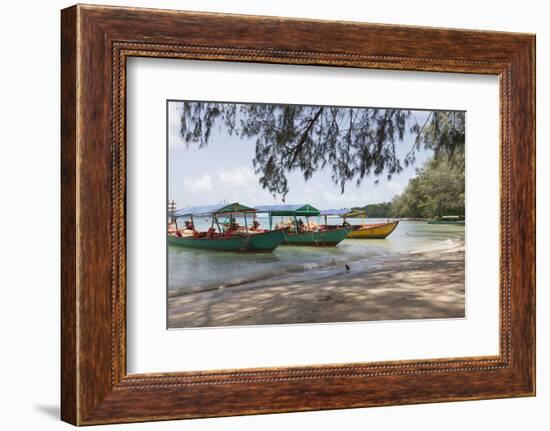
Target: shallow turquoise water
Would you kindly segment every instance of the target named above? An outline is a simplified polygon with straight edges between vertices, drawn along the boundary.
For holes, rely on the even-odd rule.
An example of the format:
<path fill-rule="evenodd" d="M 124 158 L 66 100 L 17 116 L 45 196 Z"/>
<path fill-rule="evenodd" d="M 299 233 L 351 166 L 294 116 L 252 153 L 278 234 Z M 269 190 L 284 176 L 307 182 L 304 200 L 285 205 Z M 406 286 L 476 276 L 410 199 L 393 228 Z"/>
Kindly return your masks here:
<path fill-rule="evenodd" d="M 465 239 L 465 226 L 445 225 L 430 225 L 425 222 L 401 221 L 393 233 L 384 240 L 370 240 L 346 239 L 335 247 L 280 246 L 271 253 L 239 253 L 196 250 L 191 250 L 175 246 L 168 245 L 168 291 L 181 293 L 213 289 L 225 286 L 239 284 L 279 275 L 315 270 L 329 266 L 348 263 L 352 265 L 355 260 L 372 258 L 373 266 L 398 253 L 423 250 L 450 242 Z M 195 224 L 199 230 L 208 228 L 211 221 L 195 218 Z M 268 218 L 258 217 L 262 227 L 269 227 Z M 365 219 L 366 223 L 386 222 L 386 219 Z M 360 224 L 361 220 L 350 220 L 350 224 Z"/>

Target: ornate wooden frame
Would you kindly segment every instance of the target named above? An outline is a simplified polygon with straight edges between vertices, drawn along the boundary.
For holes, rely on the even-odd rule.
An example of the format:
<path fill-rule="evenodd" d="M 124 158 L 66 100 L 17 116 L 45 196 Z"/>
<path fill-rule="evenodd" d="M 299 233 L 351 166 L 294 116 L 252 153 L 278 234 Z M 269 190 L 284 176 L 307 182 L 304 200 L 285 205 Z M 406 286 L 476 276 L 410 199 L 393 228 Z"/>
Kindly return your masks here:
<path fill-rule="evenodd" d="M 359 407 L 535 395 L 535 35 L 322 21 L 79 5 L 62 10 L 61 44 L 62 48 L 62 185 L 62 378 L 61 415 L 63 420 L 78 425 Z M 125 366 L 125 66 L 128 56 L 136 56 L 351 67 L 492 74 L 500 76 L 501 158 L 501 330 L 500 355 L 493 357 L 465 357 L 434 360 L 345 364 L 320 366 L 128 375 Z"/>

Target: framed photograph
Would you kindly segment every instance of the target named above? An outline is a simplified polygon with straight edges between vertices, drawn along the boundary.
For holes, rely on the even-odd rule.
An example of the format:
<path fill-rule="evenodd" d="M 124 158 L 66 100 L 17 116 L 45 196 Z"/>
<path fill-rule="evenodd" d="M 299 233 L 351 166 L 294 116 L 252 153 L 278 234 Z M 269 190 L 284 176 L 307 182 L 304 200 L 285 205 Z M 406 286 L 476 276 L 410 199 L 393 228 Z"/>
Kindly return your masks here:
<path fill-rule="evenodd" d="M 62 185 L 62 420 L 82 425 L 528 396 L 535 395 L 535 40 L 534 35 L 81 5 L 62 10 Z"/>

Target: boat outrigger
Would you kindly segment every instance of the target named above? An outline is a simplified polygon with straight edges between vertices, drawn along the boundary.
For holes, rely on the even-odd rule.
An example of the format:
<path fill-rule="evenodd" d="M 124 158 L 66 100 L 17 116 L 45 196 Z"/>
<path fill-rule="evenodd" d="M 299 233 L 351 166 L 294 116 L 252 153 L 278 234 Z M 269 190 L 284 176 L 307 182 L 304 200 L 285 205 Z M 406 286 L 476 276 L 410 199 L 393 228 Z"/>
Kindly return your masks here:
<path fill-rule="evenodd" d="M 272 231 L 258 230 L 255 220 L 255 209 L 237 203 L 191 207 L 175 211 L 171 216 L 172 222 L 168 227 L 168 244 L 190 248 L 223 251 L 256 252 L 268 252 L 274 250 L 284 238 L 285 234 L 281 231 Z M 195 227 L 194 217 L 198 216 L 212 218 L 211 227 L 205 232 L 199 232 Z M 186 218 L 184 230 L 178 227 L 177 220 L 184 217 Z M 244 218 L 244 226 L 240 225 L 235 218 L 236 213 Z M 228 222 L 220 223 L 219 216 L 228 217 Z M 254 218 L 252 225 L 248 226 L 249 217 Z"/>
<path fill-rule="evenodd" d="M 365 224 L 363 219 L 361 224 L 357 225 L 351 225 L 347 222 L 347 218 L 360 218 L 364 219 L 366 212 L 364 211 L 345 209 L 334 209 L 321 211 L 321 215 L 324 216 L 325 223 L 324 227 L 327 229 L 332 229 L 340 227 L 336 225 L 329 225 L 327 218 L 329 216 L 338 216 L 343 218 L 342 226 L 348 226 L 353 228 L 347 237 L 355 239 L 384 239 L 394 231 L 400 221 L 396 220 L 383 223 Z"/>
<path fill-rule="evenodd" d="M 352 227 L 338 227 L 335 229 L 326 229 L 313 222 L 309 222 L 309 217 L 315 217 L 320 215 L 320 211 L 309 204 L 304 204 L 300 205 L 290 205 L 258 206 L 255 208 L 258 213 L 268 213 L 269 219 L 270 231 L 277 231 L 284 232 L 284 238 L 281 244 L 292 245 L 319 246 L 335 246 L 343 240 L 351 231 Z M 273 230 L 273 217 L 283 217 L 281 223 L 277 224 Z M 284 221 L 284 217 L 289 217 L 288 221 Z M 301 217 L 306 218 L 305 224 Z"/>

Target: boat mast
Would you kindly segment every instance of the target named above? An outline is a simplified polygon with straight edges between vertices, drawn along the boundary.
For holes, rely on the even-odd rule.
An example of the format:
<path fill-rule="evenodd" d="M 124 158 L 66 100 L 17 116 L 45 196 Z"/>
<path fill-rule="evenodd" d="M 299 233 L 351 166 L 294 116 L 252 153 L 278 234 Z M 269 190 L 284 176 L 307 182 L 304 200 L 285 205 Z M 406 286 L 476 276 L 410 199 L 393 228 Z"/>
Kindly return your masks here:
<path fill-rule="evenodd" d="M 216 214 L 211 215 L 213 216 L 213 221 L 214 219 L 218 228 L 219 233 L 223 235 L 223 233 L 219 224 L 219 222 Z"/>
<path fill-rule="evenodd" d="M 248 229 L 247 220 L 246 213 L 247 212 L 243 211 L 244 220 L 245 224 L 245 231 L 248 235 Z"/>
<path fill-rule="evenodd" d="M 175 214 L 176 210 L 176 204 L 175 200 L 171 200 L 168 205 L 169 223 L 174 223 L 177 232 L 179 229 L 177 223 L 177 218 Z"/>

